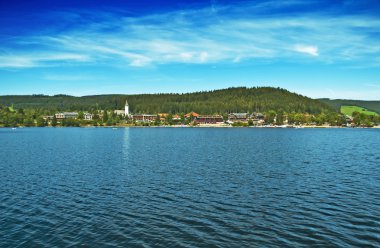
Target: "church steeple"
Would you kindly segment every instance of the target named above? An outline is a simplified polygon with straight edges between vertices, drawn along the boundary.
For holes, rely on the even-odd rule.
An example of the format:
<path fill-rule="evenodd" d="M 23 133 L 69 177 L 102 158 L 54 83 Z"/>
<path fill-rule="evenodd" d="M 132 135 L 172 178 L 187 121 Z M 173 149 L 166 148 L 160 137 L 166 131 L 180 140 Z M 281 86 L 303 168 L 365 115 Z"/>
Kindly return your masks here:
<path fill-rule="evenodd" d="M 129 116 L 129 105 L 126 99 L 125 106 L 125 116 Z"/>

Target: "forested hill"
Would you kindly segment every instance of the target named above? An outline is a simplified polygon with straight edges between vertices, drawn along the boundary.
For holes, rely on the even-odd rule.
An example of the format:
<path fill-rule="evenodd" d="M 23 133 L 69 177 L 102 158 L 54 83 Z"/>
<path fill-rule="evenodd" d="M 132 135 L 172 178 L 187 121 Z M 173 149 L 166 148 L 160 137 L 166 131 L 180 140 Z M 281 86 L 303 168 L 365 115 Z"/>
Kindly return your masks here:
<path fill-rule="evenodd" d="M 27 109 L 43 109 L 49 111 L 90 111 L 98 109 L 123 109 L 126 98 L 127 99 L 132 113 L 186 113 L 192 111 L 204 114 L 210 114 L 234 112 L 263 112 L 271 110 L 288 112 L 307 113 L 315 114 L 323 112 L 335 111 L 331 107 L 324 103 L 298 94 L 292 93 L 284 89 L 268 87 L 257 87 L 251 88 L 239 87 L 210 91 L 179 94 L 151 94 L 129 95 L 101 95 L 77 97 L 62 95 L 50 96 L 40 95 L 18 96 L 0 96 L 0 105 L 12 106 L 16 109 L 20 108 Z"/>
<path fill-rule="evenodd" d="M 371 111 L 373 111 L 379 114 L 380 114 L 380 101 L 372 101 L 352 100 L 344 100 L 338 99 L 334 100 L 328 99 L 318 99 L 322 102 L 325 103 L 336 110 L 336 111 L 340 111 L 341 106 L 356 106 L 365 108 Z"/>

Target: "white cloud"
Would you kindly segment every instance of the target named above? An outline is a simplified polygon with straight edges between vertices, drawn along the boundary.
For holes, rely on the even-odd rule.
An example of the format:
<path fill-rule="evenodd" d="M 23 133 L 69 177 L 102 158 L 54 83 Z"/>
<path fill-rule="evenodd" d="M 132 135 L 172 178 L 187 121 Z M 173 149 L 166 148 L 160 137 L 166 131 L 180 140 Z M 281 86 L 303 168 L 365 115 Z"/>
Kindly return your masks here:
<path fill-rule="evenodd" d="M 299 45 L 299 44 L 294 46 L 294 51 L 301 53 L 303 53 L 313 56 L 319 56 L 318 49 L 319 48 L 315 46 Z"/>

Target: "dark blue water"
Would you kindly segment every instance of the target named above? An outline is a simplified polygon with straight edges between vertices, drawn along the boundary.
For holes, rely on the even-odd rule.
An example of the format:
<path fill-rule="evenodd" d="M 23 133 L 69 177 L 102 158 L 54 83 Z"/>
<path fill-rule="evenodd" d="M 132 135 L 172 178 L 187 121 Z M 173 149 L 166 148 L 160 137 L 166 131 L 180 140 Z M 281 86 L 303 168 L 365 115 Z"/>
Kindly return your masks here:
<path fill-rule="evenodd" d="M 332 247 L 380 247 L 380 130 L 368 129 L 267 129 L 239 128 L 235 129 L 201 128 L 97 128 L 26 128 L 14 130 L 0 128 L 0 247 L 65 247 L 69 246 L 100 247 Z"/>

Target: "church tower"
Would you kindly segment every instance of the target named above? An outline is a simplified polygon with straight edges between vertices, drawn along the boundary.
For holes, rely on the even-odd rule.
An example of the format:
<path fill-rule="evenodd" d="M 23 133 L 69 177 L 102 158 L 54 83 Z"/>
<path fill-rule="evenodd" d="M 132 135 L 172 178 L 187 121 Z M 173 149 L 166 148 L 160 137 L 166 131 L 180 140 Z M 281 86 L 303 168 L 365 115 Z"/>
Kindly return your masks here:
<path fill-rule="evenodd" d="M 125 106 L 125 115 L 126 117 L 129 116 L 129 105 L 126 99 Z"/>

